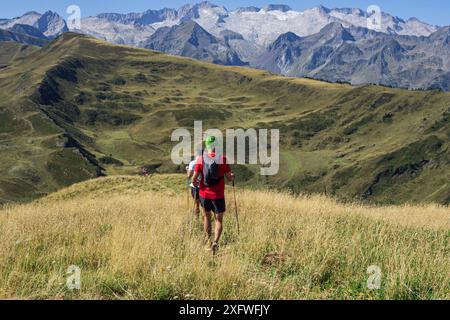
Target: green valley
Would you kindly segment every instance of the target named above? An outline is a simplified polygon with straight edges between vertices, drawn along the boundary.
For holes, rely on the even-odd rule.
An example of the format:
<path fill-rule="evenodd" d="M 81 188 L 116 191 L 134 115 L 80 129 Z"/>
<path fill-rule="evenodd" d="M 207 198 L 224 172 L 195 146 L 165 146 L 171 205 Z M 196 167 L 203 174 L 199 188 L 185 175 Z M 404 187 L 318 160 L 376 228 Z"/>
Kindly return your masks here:
<path fill-rule="evenodd" d="M 260 177 L 255 166 L 236 167 L 241 186 L 290 190 L 296 193 L 325 193 L 343 200 L 359 200 L 373 203 L 394 204 L 409 202 L 434 202 L 447 205 L 450 201 L 450 94 L 437 91 L 410 91 L 370 85 L 355 87 L 345 84 L 334 84 L 307 79 L 282 77 L 263 71 L 240 67 L 225 67 L 132 47 L 113 45 L 84 35 L 65 33 L 45 47 L 18 51 L 5 41 L 0 44 L 0 82 L 0 203 L 32 200 L 69 185 L 104 175 L 122 175 L 137 174 L 140 167 L 147 165 L 156 173 L 180 173 L 185 169 L 170 162 L 170 151 L 174 144 L 170 139 L 172 130 L 181 127 L 192 128 L 195 120 L 203 120 L 205 128 L 273 128 L 281 131 L 281 160 L 280 173 L 272 177 Z"/>

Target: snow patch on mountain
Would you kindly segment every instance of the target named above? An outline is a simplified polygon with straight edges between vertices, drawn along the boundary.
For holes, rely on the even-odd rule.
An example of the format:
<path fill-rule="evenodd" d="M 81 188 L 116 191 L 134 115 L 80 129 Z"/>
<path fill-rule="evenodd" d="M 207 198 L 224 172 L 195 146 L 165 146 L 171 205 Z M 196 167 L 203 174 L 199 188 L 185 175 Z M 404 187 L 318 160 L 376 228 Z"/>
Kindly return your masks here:
<path fill-rule="evenodd" d="M 81 30 L 71 30 L 91 35 L 98 38 L 112 43 L 128 45 L 135 45 L 149 38 L 155 32 L 156 28 L 150 25 L 142 26 L 143 25 L 128 24 L 119 22 L 109 21 L 105 18 L 100 19 L 96 17 L 90 17 L 83 20 L 81 26 L 82 26 Z"/>

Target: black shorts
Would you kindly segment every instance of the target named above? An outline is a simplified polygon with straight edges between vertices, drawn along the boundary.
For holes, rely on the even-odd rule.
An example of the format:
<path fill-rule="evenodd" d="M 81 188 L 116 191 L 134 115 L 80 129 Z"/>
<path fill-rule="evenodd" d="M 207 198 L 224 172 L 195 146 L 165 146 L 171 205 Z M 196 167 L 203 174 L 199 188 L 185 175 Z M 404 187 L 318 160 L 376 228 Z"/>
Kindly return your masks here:
<path fill-rule="evenodd" d="M 199 188 L 197 187 L 191 187 L 191 194 L 193 199 L 198 200 L 199 200 L 200 196 L 199 195 Z"/>
<path fill-rule="evenodd" d="M 225 198 L 215 200 L 209 199 L 205 199 L 201 197 L 200 198 L 200 202 L 202 207 L 208 212 L 213 211 L 215 214 L 224 213 L 226 210 Z"/>

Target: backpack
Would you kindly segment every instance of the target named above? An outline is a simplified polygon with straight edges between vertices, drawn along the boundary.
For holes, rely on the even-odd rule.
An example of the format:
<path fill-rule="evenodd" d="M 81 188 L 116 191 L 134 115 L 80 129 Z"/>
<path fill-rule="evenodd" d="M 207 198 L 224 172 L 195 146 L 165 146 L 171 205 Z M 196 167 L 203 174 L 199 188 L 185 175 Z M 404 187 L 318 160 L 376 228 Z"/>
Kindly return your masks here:
<path fill-rule="evenodd" d="M 210 161 L 204 161 L 203 159 L 203 169 L 204 185 L 209 187 L 212 186 L 219 184 L 219 183 L 223 177 L 223 176 L 218 175 L 220 174 L 220 166 L 215 160 L 210 158 L 212 160 Z"/>

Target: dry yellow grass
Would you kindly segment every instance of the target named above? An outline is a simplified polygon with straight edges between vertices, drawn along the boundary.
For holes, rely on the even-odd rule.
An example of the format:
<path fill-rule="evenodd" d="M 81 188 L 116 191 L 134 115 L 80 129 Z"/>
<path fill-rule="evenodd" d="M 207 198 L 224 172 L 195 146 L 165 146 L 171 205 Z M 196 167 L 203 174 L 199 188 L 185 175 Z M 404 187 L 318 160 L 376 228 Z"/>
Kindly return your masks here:
<path fill-rule="evenodd" d="M 201 229 L 197 224 L 192 236 L 187 229 L 189 218 L 183 186 L 183 177 L 173 175 L 148 179 L 125 177 L 106 178 L 79 184 L 33 204 L 7 207 L 0 210 L 0 298 L 63 299 L 450 299 L 450 212 L 448 208 L 431 205 L 376 208 L 357 205 L 343 205 L 322 196 L 300 197 L 266 191 L 239 190 L 238 197 L 241 221 L 241 236 L 236 234 L 232 204 L 229 200 L 229 209 L 219 255 L 213 258 L 203 245 Z M 81 267 L 81 290 L 69 291 L 65 285 L 67 267 L 74 265 Z M 380 290 L 367 289 L 367 268 L 372 265 L 380 267 L 382 274 Z"/>

